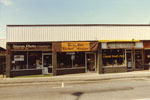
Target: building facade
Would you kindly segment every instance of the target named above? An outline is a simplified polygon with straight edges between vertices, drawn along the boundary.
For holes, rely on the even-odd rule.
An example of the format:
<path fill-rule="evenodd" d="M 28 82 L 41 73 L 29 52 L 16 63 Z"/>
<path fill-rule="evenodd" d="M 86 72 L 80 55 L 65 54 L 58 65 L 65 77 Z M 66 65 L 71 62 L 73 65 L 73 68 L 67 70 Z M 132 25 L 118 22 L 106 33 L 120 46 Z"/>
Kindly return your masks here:
<path fill-rule="evenodd" d="M 5 73 L 6 65 L 6 39 L 0 39 L 0 74 L 4 74 Z"/>
<path fill-rule="evenodd" d="M 7 25 L 7 58 L 6 65 L 7 63 L 6 72 L 7 77 L 10 77 L 22 75 L 28 75 L 39 74 L 46 73 L 44 74 L 52 73 L 53 75 L 57 75 L 77 73 L 94 72 L 101 73 L 124 72 L 136 70 L 141 70 L 148 69 L 149 59 L 149 51 L 148 49 L 150 44 L 146 41 L 150 40 L 150 25 L 136 25 L 100 24 L 67 24 L 63 25 Z M 148 46 L 145 46 L 146 42 Z"/>

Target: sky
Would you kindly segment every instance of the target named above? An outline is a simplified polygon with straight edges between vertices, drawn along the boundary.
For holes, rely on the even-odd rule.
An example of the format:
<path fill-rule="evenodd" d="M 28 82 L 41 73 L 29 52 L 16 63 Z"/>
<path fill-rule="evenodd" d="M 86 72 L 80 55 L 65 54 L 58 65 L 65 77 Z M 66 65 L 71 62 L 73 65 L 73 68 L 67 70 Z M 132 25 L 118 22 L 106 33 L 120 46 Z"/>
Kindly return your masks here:
<path fill-rule="evenodd" d="M 6 25 L 10 25 L 26 24 L 24 25 L 31 24 L 150 24 L 150 0 L 0 0 L 0 38 L 6 38 Z"/>

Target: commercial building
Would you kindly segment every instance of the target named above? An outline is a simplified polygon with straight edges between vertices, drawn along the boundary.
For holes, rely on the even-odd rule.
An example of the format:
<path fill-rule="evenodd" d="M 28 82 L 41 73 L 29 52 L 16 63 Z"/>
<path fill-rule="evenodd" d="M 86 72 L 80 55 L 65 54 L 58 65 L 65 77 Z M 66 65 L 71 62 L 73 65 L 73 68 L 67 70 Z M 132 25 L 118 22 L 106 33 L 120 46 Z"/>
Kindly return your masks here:
<path fill-rule="evenodd" d="M 7 77 L 22 75 L 29 75 L 47 73 L 51 73 L 54 75 L 77 73 L 94 72 L 100 73 L 123 72 L 135 70 L 139 70 L 148 69 L 147 64 L 149 57 L 147 59 L 144 54 L 149 54 L 148 50 L 144 43 L 150 40 L 150 25 L 144 25 L 112 24 L 65 24 L 63 25 L 7 25 L 7 64 L 6 73 Z M 149 49 L 149 43 L 148 46 Z"/>
<path fill-rule="evenodd" d="M 6 39 L 0 39 L 0 74 L 3 74 L 6 68 Z"/>

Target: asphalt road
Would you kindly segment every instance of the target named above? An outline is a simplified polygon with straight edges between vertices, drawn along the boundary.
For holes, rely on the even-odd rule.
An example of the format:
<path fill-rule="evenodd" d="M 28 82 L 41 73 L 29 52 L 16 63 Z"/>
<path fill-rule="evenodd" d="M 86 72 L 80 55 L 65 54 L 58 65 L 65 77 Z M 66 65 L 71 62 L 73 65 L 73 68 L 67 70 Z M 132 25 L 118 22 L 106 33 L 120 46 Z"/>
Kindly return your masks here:
<path fill-rule="evenodd" d="M 14 84 L 0 84 L 0 100 L 150 100 L 150 78 L 135 78 L 129 79 L 125 78 L 127 79 L 121 79 L 98 81 L 86 81 L 74 82 L 70 82 L 64 83 L 64 88 L 62 84 L 62 83 L 57 82 L 53 83 L 48 82 L 42 83 L 26 83 L 20 84 L 22 83 Z"/>

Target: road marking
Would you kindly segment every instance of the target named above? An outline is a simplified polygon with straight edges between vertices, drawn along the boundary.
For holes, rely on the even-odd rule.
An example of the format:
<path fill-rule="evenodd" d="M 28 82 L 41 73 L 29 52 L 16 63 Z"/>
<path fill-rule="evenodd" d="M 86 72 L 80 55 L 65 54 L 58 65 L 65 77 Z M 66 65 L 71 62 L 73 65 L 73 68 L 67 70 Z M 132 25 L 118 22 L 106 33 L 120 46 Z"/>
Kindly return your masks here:
<path fill-rule="evenodd" d="M 74 86 L 65 86 L 65 84 L 62 80 L 61 85 L 61 87 L 52 87 L 55 88 L 70 88 Z"/>
<path fill-rule="evenodd" d="M 74 86 L 66 86 L 64 87 L 51 87 L 54 88 L 70 88 Z"/>

